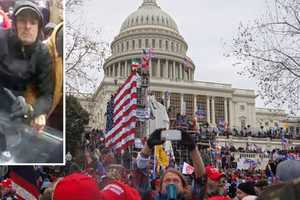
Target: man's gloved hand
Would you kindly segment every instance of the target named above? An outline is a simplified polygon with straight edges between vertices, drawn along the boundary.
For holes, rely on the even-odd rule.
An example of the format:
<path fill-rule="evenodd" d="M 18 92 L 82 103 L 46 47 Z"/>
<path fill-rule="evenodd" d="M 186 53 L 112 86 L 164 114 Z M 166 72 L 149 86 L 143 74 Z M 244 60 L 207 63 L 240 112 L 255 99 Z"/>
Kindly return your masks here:
<path fill-rule="evenodd" d="M 186 146 L 189 151 L 193 151 L 196 147 L 196 143 L 195 143 L 194 139 L 191 134 L 185 131 L 182 131 L 182 139 L 181 144 L 185 146 Z"/>
<path fill-rule="evenodd" d="M 13 102 L 11 107 L 11 111 L 10 118 L 15 118 L 19 117 L 26 118 L 26 119 L 32 117 L 33 109 L 31 105 L 26 103 L 26 101 L 24 97 L 22 96 L 18 96 L 16 97 L 12 92 L 12 91 L 6 88 L 3 88 L 3 89 L 7 94 L 8 96 L 12 101 Z"/>
<path fill-rule="evenodd" d="M 31 105 L 26 103 L 25 98 L 22 96 L 17 96 L 12 105 L 11 110 L 10 118 L 14 118 L 21 117 L 26 118 L 24 119 L 30 118 L 32 117 L 33 109 Z"/>
<path fill-rule="evenodd" d="M 150 149 L 152 149 L 155 145 L 159 145 L 164 143 L 164 140 L 161 140 L 161 131 L 164 129 L 156 129 L 156 130 L 152 132 L 147 141 L 147 144 Z"/>

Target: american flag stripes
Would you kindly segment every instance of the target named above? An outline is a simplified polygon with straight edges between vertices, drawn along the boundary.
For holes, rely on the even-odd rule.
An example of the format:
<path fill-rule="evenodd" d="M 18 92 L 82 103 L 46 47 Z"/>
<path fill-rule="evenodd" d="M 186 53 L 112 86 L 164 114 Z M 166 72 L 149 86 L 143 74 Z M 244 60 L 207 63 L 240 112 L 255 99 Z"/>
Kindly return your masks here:
<path fill-rule="evenodd" d="M 112 108 L 107 109 L 113 109 L 113 112 L 107 112 L 108 115 L 112 113 L 113 117 L 112 118 L 113 124 L 111 129 L 107 131 L 105 136 L 106 146 L 115 150 L 119 152 L 123 149 L 125 149 L 130 145 L 134 143 L 135 136 L 136 120 L 137 98 L 137 77 L 136 72 L 132 72 L 126 81 L 120 87 L 114 96 Z"/>

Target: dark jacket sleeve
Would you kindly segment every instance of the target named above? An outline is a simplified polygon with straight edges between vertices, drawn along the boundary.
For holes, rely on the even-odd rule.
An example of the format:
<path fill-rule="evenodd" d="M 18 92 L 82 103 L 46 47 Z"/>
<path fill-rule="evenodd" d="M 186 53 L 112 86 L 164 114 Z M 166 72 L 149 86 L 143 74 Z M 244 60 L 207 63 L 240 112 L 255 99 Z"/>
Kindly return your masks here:
<path fill-rule="evenodd" d="M 52 64 L 51 59 L 51 57 L 47 48 L 44 44 L 43 45 L 42 43 L 38 49 L 38 54 L 36 62 L 36 68 L 35 83 L 38 93 L 38 97 L 36 102 L 34 106 L 33 104 L 34 110 L 34 117 L 39 115 L 42 114 L 47 114 L 51 107 L 52 103 L 54 86 L 54 82 L 51 69 Z"/>

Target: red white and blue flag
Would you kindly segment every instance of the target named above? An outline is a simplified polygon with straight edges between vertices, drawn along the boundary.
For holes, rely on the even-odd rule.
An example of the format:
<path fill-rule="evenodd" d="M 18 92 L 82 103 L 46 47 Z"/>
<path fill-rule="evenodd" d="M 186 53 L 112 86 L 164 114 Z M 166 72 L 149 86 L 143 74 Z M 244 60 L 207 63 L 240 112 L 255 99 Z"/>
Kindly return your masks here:
<path fill-rule="evenodd" d="M 18 199 L 23 200 L 38 200 L 39 198 L 40 193 L 38 187 L 38 174 L 35 170 L 33 166 L 14 166 L 16 167 L 11 167 L 10 173 L 9 175 L 12 181 L 12 187 L 16 192 Z"/>
<path fill-rule="evenodd" d="M 154 51 L 153 48 L 146 48 L 148 49 L 143 49 L 143 54 L 141 60 L 142 64 L 141 62 L 142 68 L 144 68 L 145 70 L 149 70 L 149 63 L 152 57 L 153 59 L 154 55 Z"/>
<path fill-rule="evenodd" d="M 114 111 L 107 110 L 107 115 L 112 114 L 112 117 L 108 117 L 112 119 L 112 125 L 110 130 L 107 130 L 105 137 L 106 145 L 108 148 L 112 148 L 118 152 L 125 149 L 130 145 L 134 143 L 136 129 L 136 121 L 137 99 L 137 76 L 136 72 L 132 72 L 126 81 L 121 85 L 116 93 L 115 93 L 112 106 L 106 108 Z M 106 123 L 111 123 L 109 121 Z"/>

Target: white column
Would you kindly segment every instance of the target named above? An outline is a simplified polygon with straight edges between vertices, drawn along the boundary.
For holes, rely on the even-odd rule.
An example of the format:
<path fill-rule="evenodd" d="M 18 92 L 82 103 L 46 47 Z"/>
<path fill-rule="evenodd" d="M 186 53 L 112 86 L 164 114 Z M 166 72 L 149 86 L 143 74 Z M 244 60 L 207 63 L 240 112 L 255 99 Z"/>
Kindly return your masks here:
<path fill-rule="evenodd" d="M 224 101 L 224 119 L 227 124 L 228 122 L 228 116 L 227 103 L 227 99 L 225 96 Z"/>
<path fill-rule="evenodd" d="M 121 75 L 121 62 L 118 62 L 118 68 L 117 73 L 117 77 L 120 77 Z"/>
<path fill-rule="evenodd" d="M 194 116 L 197 110 L 197 95 L 194 95 L 194 114 L 193 112 Z"/>
<path fill-rule="evenodd" d="M 255 108 L 255 104 L 252 104 L 252 112 L 251 112 L 253 119 L 252 117 L 253 121 L 252 123 L 253 123 L 252 127 L 255 127 L 256 125 L 256 117 Z"/>
<path fill-rule="evenodd" d="M 183 80 L 182 73 L 182 63 L 179 63 L 179 79 L 182 80 Z"/>
<path fill-rule="evenodd" d="M 210 116 L 210 98 L 208 95 L 206 100 L 207 110 L 207 122 L 210 123 L 211 123 Z"/>
<path fill-rule="evenodd" d="M 169 74 L 169 64 L 168 66 L 169 62 L 166 58 L 165 72 L 166 70 L 166 77 L 167 79 L 170 75 Z"/>
<path fill-rule="evenodd" d="M 216 125 L 215 114 L 215 104 L 214 97 L 212 97 L 212 124 L 215 125 Z"/>
<path fill-rule="evenodd" d="M 124 76 L 127 77 L 128 75 L 128 70 L 127 69 L 128 65 L 128 61 L 126 59 L 125 61 L 124 72 Z"/>
<path fill-rule="evenodd" d="M 185 69 L 184 69 L 184 65 L 183 67 L 183 72 L 184 70 L 183 74 L 183 80 L 187 80 L 187 73 Z"/>
<path fill-rule="evenodd" d="M 186 108 L 184 108 L 184 94 L 181 93 L 180 96 L 180 103 L 181 101 L 180 111 L 181 115 L 185 115 L 186 111 L 185 113 Z"/>
<path fill-rule="evenodd" d="M 160 60 L 158 57 L 157 64 L 157 77 L 161 78 L 161 72 L 160 74 L 161 71 Z"/>
<path fill-rule="evenodd" d="M 116 71 L 115 67 L 116 69 L 116 64 L 113 64 L 112 67 L 113 71 L 112 69 L 112 77 L 116 76 L 115 75 L 115 69 Z"/>
<path fill-rule="evenodd" d="M 172 79 L 176 80 L 175 79 L 176 75 L 175 70 L 176 70 L 175 65 L 175 61 L 173 61 L 173 67 L 172 65 L 173 69 Z"/>
<path fill-rule="evenodd" d="M 230 128 L 233 128 L 234 124 L 234 114 L 233 105 L 232 98 L 229 98 L 229 122 Z"/>
<path fill-rule="evenodd" d="M 128 76 L 131 72 L 131 59 L 128 66 Z"/>

